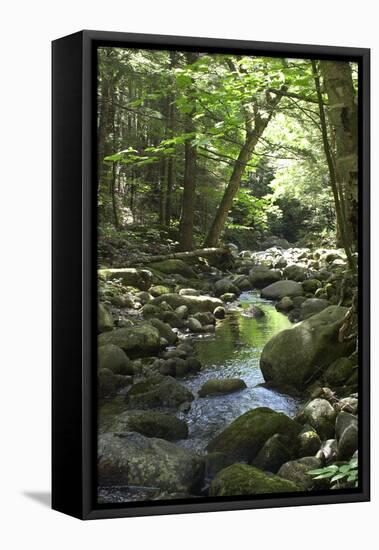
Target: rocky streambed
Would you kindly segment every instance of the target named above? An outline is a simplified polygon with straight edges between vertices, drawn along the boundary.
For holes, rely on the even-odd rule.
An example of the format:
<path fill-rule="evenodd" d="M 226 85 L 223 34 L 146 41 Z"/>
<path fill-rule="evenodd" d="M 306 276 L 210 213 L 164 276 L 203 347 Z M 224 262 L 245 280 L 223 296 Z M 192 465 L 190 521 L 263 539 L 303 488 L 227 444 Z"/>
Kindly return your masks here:
<path fill-rule="evenodd" d="M 354 341 L 340 337 L 352 300 L 351 285 L 346 284 L 346 262 L 341 251 L 314 251 L 273 247 L 263 252 L 237 251 L 227 267 L 200 261 L 167 260 L 141 268 L 100 269 L 99 340 L 98 369 L 99 391 L 99 500 L 104 503 L 144 500 L 306 491 L 329 487 L 324 481 L 314 481 L 307 471 L 350 459 L 357 450 L 357 371 Z"/>

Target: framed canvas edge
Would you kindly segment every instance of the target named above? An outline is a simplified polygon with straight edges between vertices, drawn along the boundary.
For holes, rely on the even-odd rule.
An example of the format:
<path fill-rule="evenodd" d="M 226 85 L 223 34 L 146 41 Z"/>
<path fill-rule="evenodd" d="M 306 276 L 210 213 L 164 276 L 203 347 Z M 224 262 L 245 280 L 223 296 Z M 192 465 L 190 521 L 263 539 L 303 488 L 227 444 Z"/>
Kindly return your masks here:
<path fill-rule="evenodd" d="M 224 39 L 185 37 L 106 32 L 85 30 L 74 34 L 82 39 L 82 160 L 80 168 L 82 201 L 82 271 L 80 275 L 80 283 L 82 291 L 82 362 L 79 382 L 82 387 L 81 416 L 78 420 L 81 427 L 82 446 L 80 459 L 82 471 L 82 482 L 79 506 L 81 513 L 59 510 L 82 519 L 93 519 L 236 510 L 370 501 L 370 331 L 370 227 L 369 223 L 370 204 L 369 200 L 370 154 L 370 49 L 360 48 L 246 41 Z M 170 502 L 154 505 L 147 503 L 140 506 L 130 506 L 111 508 L 94 506 L 94 459 L 96 455 L 96 443 L 93 430 L 93 416 L 95 411 L 94 392 L 96 382 L 91 372 L 91 361 L 93 350 L 92 331 L 95 321 L 94 309 L 96 302 L 96 284 L 93 279 L 94 257 L 94 214 L 96 203 L 92 187 L 96 142 L 96 123 L 93 87 L 96 83 L 94 52 L 97 45 L 113 42 L 115 46 L 156 47 L 221 49 L 225 51 L 243 50 L 252 54 L 259 51 L 271 55 L 275 52 L 280 55 L 291 54 L 299 56 L 304 55 L 321 58 L 353 58 L 361 63 L 362 76 L 360 106 L 361 123 L 360 134 L 360 172 L 362 184 L 360 190 L 360 290 L 362 313 L 360 322 L 361 352 L 361 373 L 360 388 L 366 399 L 360 406 L 360 420 L 362 491 L 352 491 L 348 493 L 332 493 L 325 495 L 309 494 L 302 496 L 255 498 L 248 500 L 219 500 L 215 502 L 197 502 L 193 499 L 183 503 Z"/>

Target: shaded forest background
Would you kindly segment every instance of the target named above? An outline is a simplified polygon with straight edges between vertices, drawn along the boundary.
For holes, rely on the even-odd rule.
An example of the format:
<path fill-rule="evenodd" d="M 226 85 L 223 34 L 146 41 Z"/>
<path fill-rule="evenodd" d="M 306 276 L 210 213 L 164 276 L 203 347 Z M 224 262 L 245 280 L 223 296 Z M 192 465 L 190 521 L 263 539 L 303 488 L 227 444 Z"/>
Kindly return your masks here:
<path fill-rule="evenodd" d="M 237 56 L 188 52 L 101 48 L 98 52 L 98 199 L 100 239 L 122 238 L 134 231 L 142 230 L 153 252 L 159 252 L 162 239 L 176 250 L 218 246 L 220 242 L 236 244 L 240 248 L 254 249 L 273 235 L 304 246 L 343 246 L 353 270 L 357 238 L 358 133 L 357 116 L 358 73 L 356 64 L 348 62 Z"/>

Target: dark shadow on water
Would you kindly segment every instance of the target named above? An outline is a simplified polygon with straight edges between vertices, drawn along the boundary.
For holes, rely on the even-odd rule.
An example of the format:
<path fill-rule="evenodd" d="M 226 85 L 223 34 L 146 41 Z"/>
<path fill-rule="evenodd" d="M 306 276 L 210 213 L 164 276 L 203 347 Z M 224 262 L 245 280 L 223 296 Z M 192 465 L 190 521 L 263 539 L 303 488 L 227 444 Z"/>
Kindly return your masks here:
<path fill-rule="evenodd" d="M 44 506 L 51 507 L 51 493 L 46 491 L 24 491 L 22 494 L 26 497 L 27 497 Z"/>

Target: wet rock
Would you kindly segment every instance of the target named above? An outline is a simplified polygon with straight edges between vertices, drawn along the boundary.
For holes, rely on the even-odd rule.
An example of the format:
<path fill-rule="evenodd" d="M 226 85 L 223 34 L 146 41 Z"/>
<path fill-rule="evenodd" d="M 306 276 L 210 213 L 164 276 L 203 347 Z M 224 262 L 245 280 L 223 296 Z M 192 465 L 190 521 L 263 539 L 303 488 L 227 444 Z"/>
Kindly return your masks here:
<path fill-rule="evenodd" d="M 284 312 L 288 312 L 292 309 L 294 308 L 294 304 L 293 300 L 289 297 L 285 295 L 277 304 L 276 302 L 275 308 L 279 311 Z"/>
<path fill-rule="evenodd" d="M 205 382 L 200 389 L 198 393 L 200 397 L 205 397 L 211 395 L 216 395 L 232 393 L 246 388 L 247 387 L 244 381 L 235 377 L 230 379 L 210 379 Z"/>
<path fill-rule="evenodd" d="M 204 477 L 204 459 L 196 454 L 187 451 L 170 442 L 161 439 L 149 438 L 137 433 L 129 433 L 119 436 L 111 433 L 107 433 L 99 437 L 98 448 L 98 478 L 100 486 L 113 485 L 131 485 L 155 487 L 172 492 L 192 493 L 200 490 Z"/>
<path fill-rule="evenodd" d="M 300 306 L 300 319 L 305 320 L 329 307 L 329 302 L 325 299 L 313 298 L 309 298 L 304 301 Z"/>
<path fill-rule="evenodd" d="M 279 300 L 285 297 L 291 297 L 302 295 L 304 291 L 299 283 L 291 280 L 285 280 L 276 282 L 262 289 L 261 294 L 262 298 L 273 300 Z"/>
<path fill-rule="evenodd" d="M 161 347 L 160 335 L 158 330 L 150 323 L 144 322 L 129 328 L 116 328 L 109 332 L 102 333 L 98 338 L 98 342 L 99 346 L 107 344 L 112 344 L 117 346 L 124 350 L 127 353 L 140 356 L 148 355 L 152 352 L 159 350 Z"/>
<path fill-rule="evenodd" d="M 266 441 L 273 435 L 278 433 L 285 435 L 290 438 L 297 436 L 301 429 L 299 424 L 282 413 L 278 413 L 266 407 L 260 407 L 247 412 L 235 420 L 217 436 L 210 441 L 207 448 L 210 452 L 216 451 L 225 453 L 237 460 L 243 460 L 250 462 L 254 459 Z"/>
<path fill-rule="evenodd" d="M 137 288 L 141 290 L 148 290 L 152 283 L 153 277 L 152 272 L 146 269 L 128 268 L 112 269 L 102 269 L 98 270 L 99 276 L 107 280 L 119 280 L 126 286 L 132 286 Z"/>
<path fill-rule="evenodd" d="M 327 464 L 336 460 L 337 452 L 337 439 L 328 439 L 322 443 L 321 447 L 316 454 L 316 458 L 318 458 L 323 464 Z"/>
<path fill-rule="evenodd" d="M 280 466 L 294 457 L 294 453 L 297 441 L 294 437 L 292 439 L 280 434 L 273 434 L 265 443 L 251 464 L 253 465 L 261 470 L 268 471 L 275 473 L 279 470 Z"/>
<path fill-rule="evenodd" d="M 337 456 L 337 460 L 347 460 L 351 458 L 353 454 L 358 448 L 358 421 L 357 417 L 344 411 L 343 411 L 338 414 L 335 427 L 337 441 L 338 445 Z"/>
<path fill-rule="evenodd" d="M 145 319 L 157 318 L 161 318 L 162 314 L 162 312 L 160 308 L 149 303 L 145 304 L 142 308 L 142 314 Z"/>
<path fill-rule="evenodd" d="M 226 496 L 251 495 L 268 493 L 273 494 L 284 492 L 295 492 L 301 490 L 296 484 L 273 474 L 268 474 L 255 467 L 244 464 L 234 464 L 220 471 L 212 481 L 209 494 L 212 496 Z"/>
<path fill-rule="evenodd" d="M 181 319 L 186 319 L 188 316 L 188 307 L 184 305 L 180 306 L 175 309 L 175 314 Z"/>
<path fill-rule="evenodd" d="M 171 292 L 170 288 L 166 286 L 162 285 L 155 285 L 151 287 L 150 286 L 149 293 L 154 297 L 158 297 L 164 294 L 167 294 Z"/>
<path fill-rule="evenodd" d="M 284 269 L 283 273 L 285 278 L 286 278 L 293 281 L 301 282 L 305 280 L 307 276 L 307 270 L 306 268 L 296 264 L 292 264 L 294 265 L 289 265 Z"/>
<path fill-rule="evenodd" d="M 231 459 L 226 454 L 218 452 L 214 452 L 212 453 L 208 453 L 205 457 L 205 479 L 210 480 L 214 478 L 218 472 L 231 465 Z"/>
<path fill-rule="evenodd" d="M 304 457 L 316 455 L 320 448 L 322 443 L 320 438 L 316 431 L 310 426 L 306 426 L 298 435 L 298 457 Z"/>
<path fill-rule="evenodd" d="M 193 317 L 189 317 L 188 320 L 188 327 L 190 331 L 195 333 L 202 332 L 202 324 L 197 319 Z"/>
<path fill-rule="evenodd" d="M 207 325 L 214 324 L 215 322 L 215 318 L 211 312 L 201 312 L 194 314 L 192 317 L 199 321 L 202 325 Z"/>
<path fill-rule="evenodd" d="M 302 287 L 305 293 L 315 294 L 316 290 L 322 286 L 322 284 L 319 280 L 315 279 L 307 279 L 302 282 Z"/>
<path fill-rule="evenodd" d="M 98 319 L 97 324 L 98 332 L 102 333 L 107 331 L 111 331 L 113 327 L 113 319 L 112 315 L 108 309 L 104 304 L 100 303 L 98 303 Z"/>
<path fill-rule="evenodd" d="M 250 270 L 249 275 L 249 279 L 251 284 L 254 288 L 261 289 L 271 284 L 281 280 L 282 276 L 280 270 L 270 269 L 265 266 L 259 266 Z"/>
<path fill-rule="evenodd" d="M 353 373 L 355 367 L 351 360 L 345 357 L 341 357 L 332 363 L 327 369 L 324 374 L 325 381 L 330 387 L 335 388 L 344 385 L 349 379 Z"/>
<path fill-rule="evenodd" d="M 214 291 L 216 295 L 216 296 L 220 297 L 222 295 L 227 293 L 231 293 L 237 295 L 239 294 L 239 290 L 237 286 L 231 281 L 228 279 L 224 278 L 217 281 L 214 285 Z"/>
<path fill-rule="evenodd" d="M 169 413 L 164 413 L 156 411 L 128 411 L 116 416 L 107 430 L 114 433 L 137 432 L 147 437 L 161 438 L 170 441 L 188 438 L 188 427 L 185 421 L 178 418 L 174 415 Z"/>
<path fill-rule="evenodd" d="M 126 397 L 129 407 L 135 409 L 168 408 L 178 408 L 181 404 L 191 402 L 194 398 L 193 394 L 173 378 L 170 376 L 163 376 L 158 374 L 152 376 L 144 381 L 134 384 Z"/>
<path fill-rule="evenodd" d="M 343 411 L 348 412 L 354 415 L 356 415 L 358 411 L 358 399 L 355 397 L 350 396 L 345 398 L 340 399 L 337 405 L 339 411 Z"/>
<path fill-rule="evenodd" d="M 265 312 L 258 306 L 253 305 L 243 310 L 243 315 L 257 319 L 259 319 L 265 317 Z"/>
<path fill-rule="evenodd" d="M 134 375 L 134 369 L 131 361 L 125 353 L 121 348 L 115 345 L 111 344 L 106 344 L 98 348 L 98 369 L 108 369 L 115 374 L 128 375 Z"/>
<path fill-rule="evenodd" d="M 164 311 L 162 315 L 162 320 L 173 328 L 182 328 L 186 325 L 185 324 L 184 320 L 177 314 L 173 311 Z"/>
<path fill-rule="evenodd" d="M 310 475 L 307 473 L 311 470 L 320 468 L 322 465 L 321 461 L 311 455 L 297 460 L 289 461 L 281 466 L 278 472 L 278 476 L 294 483 L 304 491 L 314 489 L 318 486 L 320 486 L 320 481 L 316 480 Z M 328 486 L 328 482 L 322 481 L 321 486 Z"/>
<path fill-rule="evenodd" d="M 309 402 L 301 412 L 296 416 L 296 420 L 302 423 L 306 423 L 313 427 L 322 440 L 330 438 L 334 435 L 334 429 L 336 416 L 336 412 L 329 402 L 325 399 L 317 398 Z"/>
<path fill-rule="evenodd" d="M 172 330 L 170 325 L 158 319 L 151 319 L 150 321 L 151 325 L 157 329 L 161 338 L 162 336 L 167 341 L 169 345 L 172 345 L 176 343 L 178 339 L 177 334 Z"/>
<path fill-rule="evenodd" d="M 226 314 L 225 308 L 221 306 L 217 306 L 219 307 L 216 307 L 213 313 L 215 318 L 218 319 L 224 319 Z"/>
<path fill-rule="evenodd" d="M 188 288 L 183 288 L 179 290 L 178 294 L 181 296 L 198 296 L 200 295 L 200 291 L 196 289 Z"/>
<path fill-rule="evenodd" d="M 228 303 L 235 301 L 237 297 L 237 295 L 233 293 L 225 293 L 220 296 L 220 298 L 223 302 Z"/>
<path fill-rule="evenodd" d="M 272 337 L 263 349 L 260 360 L 260 365 L 265 381 L 278 386 L 292 386 L 301 390 L 311 382 L 314 377 L 319 377 L 323 370 L 337 358 L 348 355 L 354 349 L 354 342 L 339 342 L 338 337 L 339 330 L 345 318 L 347 308 L 336 306 L 330 306 L 321 312 L 300 323 L 293 328 L 282 331 Z"/>

